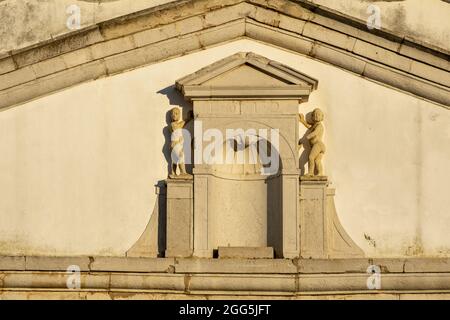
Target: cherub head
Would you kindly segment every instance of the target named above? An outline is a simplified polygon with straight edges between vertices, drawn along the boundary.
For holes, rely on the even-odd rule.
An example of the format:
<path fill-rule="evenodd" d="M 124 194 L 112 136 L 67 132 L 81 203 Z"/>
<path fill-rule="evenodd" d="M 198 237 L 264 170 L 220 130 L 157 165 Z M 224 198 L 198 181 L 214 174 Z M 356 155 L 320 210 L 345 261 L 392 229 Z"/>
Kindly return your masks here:
<path fill-rule="evenodd" d="M 172 121 L 177 122 L 181 120 L 181 112 L 179 108 L 177 107 L 173 107 L 175 108 L 172 108 L 170 112 L 171 112 L 171 115 Z"/>
<path fill-rule="evenodd" d="M 324 116 L 323 112 L 318 108 L 314 109 L 312 114 L 312 118 L 315 123 L 320 122 L 323 120 Z"/>

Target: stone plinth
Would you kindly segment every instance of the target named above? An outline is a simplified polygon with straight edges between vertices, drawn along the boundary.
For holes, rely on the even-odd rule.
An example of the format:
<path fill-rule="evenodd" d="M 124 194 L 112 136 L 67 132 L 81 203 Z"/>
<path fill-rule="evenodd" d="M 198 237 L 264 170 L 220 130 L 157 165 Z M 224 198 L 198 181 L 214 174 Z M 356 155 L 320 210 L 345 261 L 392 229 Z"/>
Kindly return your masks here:
<path fill-rule="evenodd" d="M 192 257 L 193 249 L 193 179 L 166 179 L 167 191 L 167 211 L 166 234 L 166 246 L 165 257 Z"/>
<path fill-rule="evenodd" d="M 348 235 L 340 223 L 337 215 L 334 203 L 334 189 L 328 188 L 329 182 L 327 177 L 323 176 L 316 176 L 310 177 L 304 176 L 300 178 L 300 244 L 300 258 L 308 258 L 319 259 L 357 257 L 363 257 L 364 253 L 353 241 Z"/>

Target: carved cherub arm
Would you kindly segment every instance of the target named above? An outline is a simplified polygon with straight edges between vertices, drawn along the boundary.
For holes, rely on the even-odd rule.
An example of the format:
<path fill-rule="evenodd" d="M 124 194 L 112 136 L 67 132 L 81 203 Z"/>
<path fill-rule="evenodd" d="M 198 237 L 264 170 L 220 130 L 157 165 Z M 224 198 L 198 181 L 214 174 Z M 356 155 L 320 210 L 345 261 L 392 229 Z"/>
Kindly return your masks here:
<path fill-rule="evenodd" d="M 320 124 L 316 124 L 312 131 L 307 136 L 307 138 L 308 140 L 313 138 L 321 134 L 323 129 L 322 125 L 319 123 Z"/>
<path fill-rule="evenodd" d="M 305 117 L 303 114 L 299 113 L 299 122 L 303 124 L 307 129 L 311 128 L 311 125 L 306 122 Z"/>
<path fill-rule="evenodd" d="M 306 138 L 308 139 L 308 140 L 313 138 L 318 135 L 317 129 L 313 131 L 309 134 L 308 134 Z"/>

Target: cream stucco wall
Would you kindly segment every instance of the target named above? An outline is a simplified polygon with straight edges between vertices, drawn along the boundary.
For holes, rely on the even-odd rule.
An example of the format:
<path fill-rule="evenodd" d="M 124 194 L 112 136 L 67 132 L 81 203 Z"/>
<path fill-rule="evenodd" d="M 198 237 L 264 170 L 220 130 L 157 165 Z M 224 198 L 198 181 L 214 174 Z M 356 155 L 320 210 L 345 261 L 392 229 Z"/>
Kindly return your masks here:
<path fill-rule="evenodd" d="M 368 256 L 450 255 L 450 225 L 448 187 L 450 172 L 448 161 L 450 153 L 450 114 L 447 109 L 398 91 L 358 77 L 335 67 L 289 52 L 249 40 L 240 40 L 68 89 L 13 108 L 0 110 L 0 255 L 123 255 L 140 236 L 147 224 L 156 202 L 154 185 L 166 177 L 167 163 L 163 151 L 165 140 L 163 133 L 167 123 L 166 111 L 182 102 L 171 87 L 177 79 L 238 51 L 251 51 L 286 64 L 319 80 L 319 88 L 311 96 L 309 101 L 298 109 L 305 113 L 318 106 L 325 110 L 326 145 L 325 169 L 337 190 L 336 205 L 342 225 Z"/>

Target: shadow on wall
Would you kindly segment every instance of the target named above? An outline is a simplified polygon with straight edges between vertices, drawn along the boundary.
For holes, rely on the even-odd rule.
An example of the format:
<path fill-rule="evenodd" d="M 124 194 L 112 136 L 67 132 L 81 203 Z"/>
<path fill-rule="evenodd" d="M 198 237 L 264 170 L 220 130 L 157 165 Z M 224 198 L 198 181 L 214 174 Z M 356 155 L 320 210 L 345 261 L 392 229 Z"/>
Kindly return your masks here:
<path fill-rule="evenodd" d="M 166 248 L 166 185 L 164 180 L 159 180 L 156 186 L 159 188 L 160 192 L 158 195 L 157 203 L 158 201 L 157 224 L 158 224 L 157 229 L 158 238 L 157 241 L 157 257 L 164 257 Z"/>
<path fill-rule="evenodd" d="M 191 103 L 185 100 L 182 94 L 176 89 L 175 85 L 172 85 L 157 92 L 159 94 L 166 96 L 169 101 L 169 105 L 172 107 L 166 112 L 166 122 L 167 126 L 164 127 L 162 133 L 164 137 L 165 142 L 161 151 L 162 151 L 167 163 L 167 173 L 171 172 L 171 167 L 172 163 L 170 150 L 171 138 L 170 125 L 172 121 L 171 116 L 171 109 L 174 107 L 180 107 L 182 110 L 182 118 L 184 119 L 188 118 L 188 113 L 192 112 L 193 108 Z M 189 131 L 190 137 L 184 135 L 184 150 L 191 149 L 189 150 L 193 150 L 193 120 L 187 124 L 185 128 Z M 193 152 L 191 152 L 190 162 L 186 160 L 186 171 L 192 174 L 193 162 Z"/>
<path fill-rule="evenodd" d="M 306 174 L 306 169 L 308 162 L 308 158 L 310 153 L 311 147 L 309 140 L 306 137 L 311 133 L 311 129 L 307 129 L 304 135 L 299 139 L 299 143 L 301 143 L 302 144 L 301 149 L 301 153 L 299 158 L 299 162 L 300 174 L 302 176 Z M 312 116 L 312 112 L 308 112 L 305 116 L 307 123 L 311 124 L 313 123 Z"/>
<path fill-rule="evenodd" d="M 266 178 L 265 182 L 267 190 L 266 200 L 267 228 L 267 247 L 273 247 L 275 256 L 277 258 L 281 258 L 283 254 L 283 236 L 282 234 L 283 230 L 282 207 L 282 181 L 280 173 L 282 172 L 282 161 L 278 152 L 275 148 L 276 155 L 279 159 L 279 168 L 277 173 Z M 271 150 L 272 146 L 267 149 Z"/>

